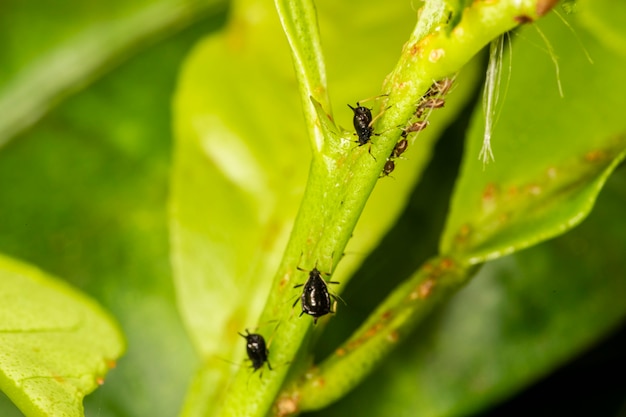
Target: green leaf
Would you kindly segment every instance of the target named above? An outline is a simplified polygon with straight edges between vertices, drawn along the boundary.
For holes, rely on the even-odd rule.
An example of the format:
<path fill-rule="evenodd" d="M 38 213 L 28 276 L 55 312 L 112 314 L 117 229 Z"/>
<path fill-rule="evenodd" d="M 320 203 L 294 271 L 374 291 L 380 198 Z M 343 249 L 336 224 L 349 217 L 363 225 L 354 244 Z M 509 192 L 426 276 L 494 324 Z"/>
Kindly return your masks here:
<path fill-rule="evenodd" d="M 289 62 L 288 50 L 274 12 L 268 4 L 257 9 L 266 19 L 251 19 L 245 14 L 234 16 L 228 31 L 207 38 L 194 49 L 184 66 L 174 104 L 176 144 L 172 177 L 172 206 L 173 262 L 181 311 L 199 351 L 204 355 L 230 351 L 229 344 L 241 341 L 236 332 L 255 325 L 249 321 L 258 315 L 284 247 L 299 202 L 308 169 L 308 147 L 304 135 L 297 97 L 291 94 L 294 80 L 283 63 Z M 222 333 L 226 324 L 230 334 L 225 341 Z M 270 44 L 272 53 L 265 51 Z"/>
<path fill-rule="evenodd" d="M 623 100 L 622 90 L 606 86 L 624 85 L 626 78 L 622 70 L 626 60 L 601 44 L 573 20 L 572 27 L 593 59 L 593 64 L 587 61 L 585 52 L 565 25 L 555 14 L 536 24 L 553 46 L 561 70 L 556 72 L 548 52 L 538 53 L 538 46 L 544 42 L 535 26 L 522 28 L 512 48 L 513 61 L 511 81 L 507 94 L 505 81 L 500 87 L 500 96 L 506 95 L 493 135 L 495 161 L 485 166 L 478 159 L 484 126 L 481 111 L 475 113 L 461 174 L 454 194 L 451 211 L 441 243 L 441 253 L 455 253 L 475 264 L 519 250 L 560 234 L 579 223 L 590 211 L 598 193 L 608 176 L 623 157 L 626 146 L 626 124 L 619 109 Z M 564 98 L 559 97 L 558 83 L 562 83 Z"/>
<path fill-rule="evenodd" d="M 104 377 L 124 350 L 124 342 L 121 333 L 110 317 L 93 301 L 65 284 L 28 265 L 0 255 L 0 343 L 3 347 L 0 357 L 0 387 L 28 417 L 47 416 L 83 416 L 82 398 L 104 382 Z"/>
<path fill-rule="evenodd" d="M 205 361 L 188 396 L 184 415 L 204 415 L 203 407 L 219 407 L 220 401 L 216 397 L 226 389 L 229 376 L 238 368 L 226 362 L 243 363 L 244 341 L 237 333 L 247 328 L 265 334 L 268 340 L 276 324 L 256 322 L 268 294 L 269 287 L 283 250 L 301 197 L 308 168 L 308 147 L 302 123 L 297 96 L 293 94 L 294 79 L 290 72 L 288 50 L 272 5 L 257 5 L 255 10 L 264 18 L 253 18 L 243 10 L 233 16 L 228 30 L 206 39 L 196 47 L 185 63 L 174 103 L 174 113 L 176 142 L 172 178 L 171 211 L 172 259 L 180 311 L 197 350 Z"/>
<path fill-rule="evenodd" d="M 122 62 L 126 58 L 135 54 L 152 44 L 209 15 L 214 14 L 225 7 L 221 0 L 205 1 L 162 0 L 158 2 L 143 0 L 128 2 L 117 0 L 85 7 L 80 1 L 66 1 L 62 3 L 25 0 L 4 5 L 0 20 L 0 37 L 4 40 L 0 49 L 0 61 L 6 64 L 0 70 L 0 134 L 0 147 L 31 126 L 68 96 L 76 92 Z"/>
<path fill-rule="evenodd" d="M 117 318 L 127 338 L 128 349 L 102 387 L 85 398 L 85 415 L 102 417 L 133 416 L 174 416 L 180 409 L 187 384 L 198 361 L 177 311 L 168 256 L 167 205 L 168 179 L 171 156 L 170 102 L 180 64 L 195 41 L 223 21 L 223 17 L 202 20 L 192 28 L 146 49 L 82 91 L 69 98 L 19 139 L 11 142 L 0 153 L 0 181 L 2 192 L 0 200 L 0 250 L 36 265 L 64 279 L 96 299 Z M 0 415 L 5 416 L 8 400 L 0 401 Z"/>
<path fill-rule="evenodd" d="M 597 39 L 608 48 L 613 49 L 614 53 L 621 55 L 622 57 L 626 56 L 626 31 L 623 30 L 623 18 L 626 14 L 626 4 L 623 2 L 615 2 L 608 0 L 580 0 L 576 2 L 576 9 L 582 12 L 579 17 L 581 25 L 587 28 L 589 32 L 594 34 Z"/>

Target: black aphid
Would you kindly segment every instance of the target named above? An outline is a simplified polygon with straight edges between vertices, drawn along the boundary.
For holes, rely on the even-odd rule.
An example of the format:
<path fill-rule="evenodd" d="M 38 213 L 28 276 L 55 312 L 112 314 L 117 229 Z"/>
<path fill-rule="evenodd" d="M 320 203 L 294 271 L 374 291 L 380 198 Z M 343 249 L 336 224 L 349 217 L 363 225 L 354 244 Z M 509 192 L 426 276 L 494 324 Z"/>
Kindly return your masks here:
<path fill-rule="evenodd" d="M 305 313 L 314 317 L 314 324 L 316 324 L 318 318 L 330 313 L 334 313 L 333 304 L 332 300 L 336 301 L 337 297 L 329 292 L 326 284 L 338 284 L 338 282 L 331 281 L 325 282 L 320 271 L 315 266 L 309 273 L 309 277 L 305 283 L 294 286 L 294 288 L 304 287 L 301 296 L 294 302 L 293 307 L 300 301 L 302 308 L 300 316 Z M 305 271 L 305 270 L 298 267 L 298 270 Z"/>
<path fill-rule="evenodd" d="M 357 102 L 357 107 L 355 108 L 348 104 L 348 106 L 353 110 L 354 114 L 353 119 L 353 123 L 358 139 L 359 146 L 363 146 L 371 142 L 371 138 L 374 134 L 372 126 L 371 126 L 373 118 L 372 117 L 371 109 L 366 107 L 362 106 Z"/>
<path fill-rule="evenodd" d="M 246 339 L 246 349 L 248 358 L 252 363 L 251 367 L 254 373 L 263 366 L 266 362 L 269 369 L 272 370 L 272 368 L 268 358 L 269 352 L 265 340 L 262 335 L 254 333 L 249 333 L 248 329 L 246 329 L 246 334 L 238 333 L 241 336 Z"/>

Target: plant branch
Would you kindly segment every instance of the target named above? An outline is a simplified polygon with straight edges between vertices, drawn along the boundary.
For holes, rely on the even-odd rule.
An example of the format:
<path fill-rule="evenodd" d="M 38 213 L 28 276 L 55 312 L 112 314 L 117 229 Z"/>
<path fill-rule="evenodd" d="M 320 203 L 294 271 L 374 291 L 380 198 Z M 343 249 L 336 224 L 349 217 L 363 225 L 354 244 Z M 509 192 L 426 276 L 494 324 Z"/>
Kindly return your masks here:
<path fill-rule="evenodd" d="M 299 88 L 306 121 L 312 143 L 312 148 L 319 153 L 324 145 L 324 135 L 320 128 L 315 109 L 310 99 L 312 97 L 330 113 L 330 102 L 327 91 L 326 75 L 317 20 L 317 13 L 313 0 L 306 0 L 294 2 L 287 0 L 276 0 L 275 5 L 284 31 L 289 42 Z"/>
<path fill-rule="evenodd" d="M 308 183 L 284 256 L 276 276 L 260 322 L 277 321 L 281 323 L 274 334 L 270 354 L 275 370 L 264 374 L 262 379 L 251 378 L 247 369 L 238 372 L 224 403 L 221 415 L 266 416 L 288 374 L 287 362 L 297 369 L 303 364 L 305 352 L 302 347 L 312 328 L 312 320 L 309 316 L 298 317 L 298 312 L 290 306 L 300 293 L 292 287 L 304 282 L 308 275 L 297 268 L 312 269 L 314 265 L 323 271 L 331 272 L 340 259 L 357 221 L 389 155 L 400 137 L 401 129 L 411 118 L 418 102 L 434 81 L 456 72 L 494 38 L 523 22 L 536 18 L 537 0 L 513 0 L 494 2 L 475 2 L 464 12 L 460 24 L 451 30 L 443 24 L 430 26 L 432 32 L 418 38 L 414 33 L 405 46 L 395 70 L 387 78 L 383 90 L 388 96 L 382 105 L 386 110 L 375 127 L 375 132 L 381 132 L 372 146 L 355 146 L 352 133 L 338 131 L 328 113 L 329 107 L 319 43 L 318 27 L 312 2 L 290 2 L 279 0 L 277 6 L 292 49 L 308 126 L 313 138 L 313 156 Z M 390 332 L 382 332 L 369 343 L 361 343 L 349 356 L 333 358 L 323 369 L 338 367 L 349 371 L 334 374 L 323 371 L 322 377 L 340 391 L 316 390 L 316 404 L 329 404 L 359 382 L 388 351 L 385 335 L 404 336 L 400 330 L 419 321 L 443 296 L 459 286 L 466 277 L 454 260 L 450 271 L 442 267 L 448 260 L 441 260 L 435 291 L 427 302 L 404 306 L 408 283 L 392 295 L 382 307 L 398 313 L 382 324 Z M 309 399 L 289 397 L 289 401 L 279 400 L 273 414 L 283 415 L 295 412 L 301 407 L 318 408 Z M 437 21 L 441 15 L 429 16 L 426 9 L 420 14 L 420 20 Z M 360 331 L 367 331 L 368 326 L 381 320 L 379 316 L 373 316 Z M 355 373 L 356 362 L 365 367 L 365 371 Z M 416 274 L 420 280 L 430 276 L 423 272 Z M 362 340 L 359 332 L 350 340 Z"/>
<path fill-rule="evenodd" d="M 327 359 L 320 365 L 309 369 L 304 380 L 299 380 L 281 395 L 279 401 L 291 401 L 297 398 L 300 412 L 323 408 L 342 397 L 363 379 L 415 326 L 423 321 L 434 308 L 445 300 L 467 281 L 472 274 L 465 265 L 450 258 L 434 258 L 423 265 L 415 274 L 394 290 L 361 327 Z"/>

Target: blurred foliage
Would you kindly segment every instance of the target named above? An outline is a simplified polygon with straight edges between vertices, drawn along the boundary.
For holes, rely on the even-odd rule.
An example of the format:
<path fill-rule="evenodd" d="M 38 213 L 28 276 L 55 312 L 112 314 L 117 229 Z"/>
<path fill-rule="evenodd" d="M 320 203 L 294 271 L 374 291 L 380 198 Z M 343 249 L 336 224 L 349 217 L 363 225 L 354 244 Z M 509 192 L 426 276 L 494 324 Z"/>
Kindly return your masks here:
<path fill-rule="evenodd" d="M 219 0 L 208 1 L 194 0 L 163 0 L 159 2 L 140 0 L 133 1 L 89 2 L 68 1 L 61 3 L 53 1 L 19 1 L 10 0 L 3 2 L 3 12 L 0 16 L 0 61 L 4 63 L 0 69 L 0 112 L 3 116 L 0 120 L 0 146 L 31 126 L 66 97 L 84 87 L 110 69 L 164 37 L 171 36 L 179 30 L 224 8 L 224 3 Z"/>
<path fill-rule="evenodd" d="M 98 387 L 111 367 L 124 350 L 123 336 L 108 315 L 91 300 L 74 290 L 65 283 L 48 276 L 40 271 L 6 257 L 0 256 L 0 342 L 2 349 L 0 356 L 0 387 L 27 415 L 38 416 L 61 415 L 79 417 L 83 415 L 83 397 Z"/>
<path fill-rule="evenodd" d="M 0 109 L 8 115 L 0 128 L 0 154 L 0 252 L 25 261 L 63 279 L 97 300 L 120 324 L 127 341 L 127 353 L 85 403 L 86 416 L 170 416 L 179 414 L 187 394 L 189 404 L 206 399 L 204 390 L 186 392 L 196 372 L 196 389 L 207 368 L 229 374 L 245 352 L 236 332 L 253 326 L 303 191 L 309 156 L 285 42 L 270 4 L 242 11 L 254 14 L 266 34 L 248 33 L 231 21 L 224 31 L 223 4 L 194 2 L 70 3 L 5 1 L 0 19 Z M 459 76 L 457 90 L 399 164 L 393 178 L 382 178 L 354 235 L 357 246 L 349 249 L 338 273 L 348 274 L 361 265 L 342 296 L 347 302 L 325 328 L 316 328 L 314 353 L 317 361 L 333 351 L 367 316 L 381 299 L 436 252 L 450 203 L 453 207 L 445 249 L 466 220 L 480 211 L 475 199 L 494 181 L 506 181 L 509 173 L 522 185 L 542 174 L 549 165 L 565 161 L 566 177 L 596 185 L 579 214 L 589 210 L 610 163 L 621 152 L 626 129 L 619 104 L 624 88 L 624 31 L 610 2 L 580 1 L 577 14 L 567 17 L 575 28 L 571 33 L 554 15 L 539 24 L 557 53 L 565 97 L 558 98 L 555 73 L 543 42 L 531 24 L 513 35 L 513 63 L 511 81 L 494 138 L 495 161 L 484 169 L 478 159 L 482 116 L 474 66 Z M 358 388 L 323 413 L 327 414 L 459 416 L 482 410 L 540 378 L 602 337 L 625 318 L 624 304 L 616 301 L 616 294 L 626 294 L 625 269 L 626 225 L 620 222 L 626 197 L 626 172 L 622 165 L 607 182 L 589 219 L 567 234 L 485 265 L 469 284 L 425 322 Z M 409 4 L 320 2 L 320 28 L 329 77 L 329 90 L 339 125 L 350 129 L 352 113 L 345 105 L 376 94 L 411 30 L 416 14 Z M 209 120 L 195 127 L 203 138 L 209 125 L 220 139 L 233 132 L 254 140 L 241 144 L 254 163 L 234 168 L 221 158 L 230 151 L 217 140 L 203 150 L 187 147 L 174 175 L 174 187 L 188 187 L 189 232 L 199 225 L 239 231 L 231 236 L 220 230 L 223 247 L 194 249 L 201 283 L 210 271 L 227 290 L 210 303 L 202 303 L 207 288 L 199 285 L 176 297 L 170 265 L 167 204 L 172 151 L 171 104 L 182 63 L 180 99 L 184 87 Z M 218 259 L 244 271 L 248 281 L 236 283 L 224 278 L 223 270 L 211 271 Z M 597 156 L 606 164 L 579 179 L 579 155 Z M 471 113 L 472 121 L 459 184 L 452 190 Z M 237 193 L 232 184 L 264 185 L 255 191 L 258 207 L 244 193 Z M 21 416 L 6 397 L 0 397 L 0 416 Z M 236 58 L 220 47 L 242 47 L 241 39 L 257 42 Z M 556 192 L 559 207 L 570 204 L 575 187 Z M 250 285 L 259 285 L 253 303 L 244 297 Z M 259 228 L 258 240 L 246 235 L 249 224 Z M 254 251 L 269 239 L 272 254 Z M 510 210 L 534 210 L 511 201 Z M 66 51 L 85 51 L 67 62 Z M 197 122 L 194 108 L 181 115 Z M 595 64 L 588 64 L 583 48 L 588 49 Z M 430 150 L 441 135 L 431 164 Z M 442 135 L 443 129 L 458 114 L 456 122 Z M 229 122 L 215 125 L 215 114 Z M 239 158 L 242 147 L 229 150 Z M 238 320 L 229 322 L 232 307 Z M 202 358 L 213 347 L 218 353 Z M 187 295 L 201 300 L 189 304 Z M 521 231 L 532 231 L 535 221 Z M 187 409 L 188 416 L 203 411 Z"/>
<path fill-rule="evenodd" d="M 197 359 L 180 322 L 175 305 L 169 265 L 166 200 L 171 148 L 170 104 L 180 63 L 191 46 L 203 35 L 221 25 L 224 19 L 222 7 L 192 27 L 170 37 L 154 46 L 144 45 L 134 51 L 134 56 L 83 91 L 69 98 L 33 128 L 19 136 L 0 151 L 0 250 L 6 254 L 28 261 L 62 278 L 96 298 L 120 323 L 128 343 L 127 352 L 110 374 L 103 386 L 86 400 L 86 415 L 114 416 L 125 415 L 176 415 Z M 13 407 L 5 398 L 0 404 L 0 415 L 11 415 Z M 41 8 L 39 19 L 47 20 L 47 11 Z M 82 17 L 77 15 L 75 24 L 82 25 Z M 28 12 L 37 16 L 38 10 L 31 7 Z M 7 31 L 13 26 L 2 26 Z"/>
<path fill-rule="evenodd" d="M 580 29 L 576 20 L 572 20 L 577 39 L 554 12 L 532 27 L 526 27 L 516 33 L 512 48 L 502 57 L 503 63 L 513 63 L 509 80 L 500 85 L 498 94 L 505 100 L 496 115 L 497 121 L 493 134 L 498 140 L 492 145 L 498 162 L 485 167 L 475 156 L 481 147 L 484 128 L 484 115 L 479 110 L 475 114 L 461 173 L 453 198 L 451 210 L 441 244 L 442 253 L 458 253 L 476 263 L 501 256 L 560 234 L 585 218 L 606 178 L 623 157 L 626 141 L 624 121 L 618 113 L 602 111 L 588 112 L 589 108 L 601 109 L 618 107 L 623 101 L 622 90 L 604 88 L 607 84 L 618 85 L 626 81 L 621 67 L 625 62 L 624 58 L 614 53 L 589 32 Z M 549 40 L 547 54 L 538 54 L 537 49 L 545 40 Z M 557 59 L 557 68 L 550 58 Z M 550 57 L 551 50 L 559 55 Z"/>

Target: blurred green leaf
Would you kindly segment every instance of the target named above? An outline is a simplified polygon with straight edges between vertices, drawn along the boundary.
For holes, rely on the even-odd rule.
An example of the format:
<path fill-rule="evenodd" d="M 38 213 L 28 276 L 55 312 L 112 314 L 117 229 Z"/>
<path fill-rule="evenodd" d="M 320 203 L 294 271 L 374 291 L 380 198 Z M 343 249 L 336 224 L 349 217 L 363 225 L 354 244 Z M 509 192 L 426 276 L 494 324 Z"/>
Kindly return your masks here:
<path fill-rule="evenodd" d="M 511 81 L 506 94 L 506 81 L 500 87 L 500 95 L 506 97 L 493 134 L 493 149 L 496 160 L 484 167 L 478 156 L 482 141 L 484 115 L 476 111 L 470 134 L 462 172 L 454 194 L 450 216 L 441 243 L 441 253 L 456 253 L 476 264 L 529 246 L 562 233 L 580 222 L 590 211 L 597 195 L 609 174 L 624 156 L 626 145 L 626 126 L 621 110 L 623 95 L 620 89 L 606 87 L 626 84 L 626 76 L 623 70 L 626 60 L 601 44 L 589 33 L 572 21 L 573 28 L 593 59 L 593 64 L 586 59 L 585 50 L 578 43 L 575 36 L 556 15 L 552 14 L 537 25 L 552 45 L 557 55 L 560 71 L 556 71 L 547 51 L 542 52 L 544 41 L 535 27 L 527 26 L 520 31 L 512 49 L 513 61 Z M 564 97 L 559 97 L 557 81 L 563 85 Z"/>
<path fill-rule="evenodd" d="M 579 16 L 580 24 L 585 27 L 606 47 L 612 49 L 614 53 L 626 56 L 626 32 L 623 28 L 623 17 L 626 16 L 626 3 L 622 2 L 616 2 L 609 0 L 577 0 L 575 9 L 581 12 Z"/>
<path fill-rule="evenodd" d="M 184 66 L 174 104 L 176 143 L 171 195 L 173 262 L 181 311 L 199 351 L 205 356 L 231 350 L 222 333 L 226 330 L 231 343 L 239 339 L 237 332 L 256 324 L 248 322 L 258 313 L 267 295 L 267 290 L 285 244 L 307 173 L 306 138 L 301 134 L 302 120 L 297 113 L 297 97 L 290 93 L 293 78 L 281 63 L 289 62 L 288 52 L 271 6 L 256 11 L 272 20 L 245 20 L 243 15 L 232 18 L 229 30 L 210 37 L 196 47 Z M 265 52 L 261 45 L 272 45 L 272 53 Z"/>
<path fill-rule="evenodd" d="M 228 387 L 225 381 L 239 367 L 227 364 L 227 360 L 243 364 L 244 343 L 238 333 L 247 328 L 265 335 L 268 339 L 275 324 L 257 323 L 257 318 L 266 299 L 270 284 L 281 257 L 302 194 L 308 168 L 308 146 L 289 60 L 288 49 L 272 4 L 253 4 L 254 16 L 241 5 L 232 16 L 227 30 L 206 39 L 196 47 L 183 68 L 174 104 L 174 116 L 176 143 L 172 176 L 171 212 L 172 256 L 179 309 L 198 352 L 207 363 L 199 372 L 185 407 L 185 415 L 204 415 L 203 406 L 216 407 L 220 405 L 219 396 Z"/>
<path fill-rule="evenodd" d="M 66 284 L 51 277 L 39 270 L 4 256 L 0 256 L 0 343 L 2 350 L 0 357 L 0 387 L 28 417 L 45 416 L 83 416 L 82 398 L 103 383 L 106 374 L 124 350 L 123 338 L 115 323 L 98 305 Z"/>
<path fill-rule="evenodd" d="M 224 1 L 174 0 L 163 0 L 156 2 L 147 0 L 94 2 L 87 3 L 74 1 L 39 1 L 19 0 L 4 2 L 0 16 L 0 61 L 4 63 L 0 71 L 0 136 L 0 147 L 36 122 L 69 95 L 78 91 L 121 62 L 159 40 L 171 35 L 184 27 L 223 10 L 225 6 Z"/>
<path fill-rule="evenodd" d="M 111 373 L 103 386 L 85 399 L 86 414 L 103 417 L 132 416 L 173 416 L 179 411 L 186 388 L 197 360 L 176 310 L 169 263 L 166 205 L 171 147 L 170 103 L 180 63 L 193 43 L 222 22 L 221 18 L 202 20 L 192 28 L 145 50 L 81 92 L 69 98 L 34 128 L 2 149 L 0 156 L 0 250 L 28 261 L 66 279 L 95 298 L 116 316 L 127 337 L 128 351 Z M 0 415 L 5 415 L 5 405 L 0 400 Z"/>

